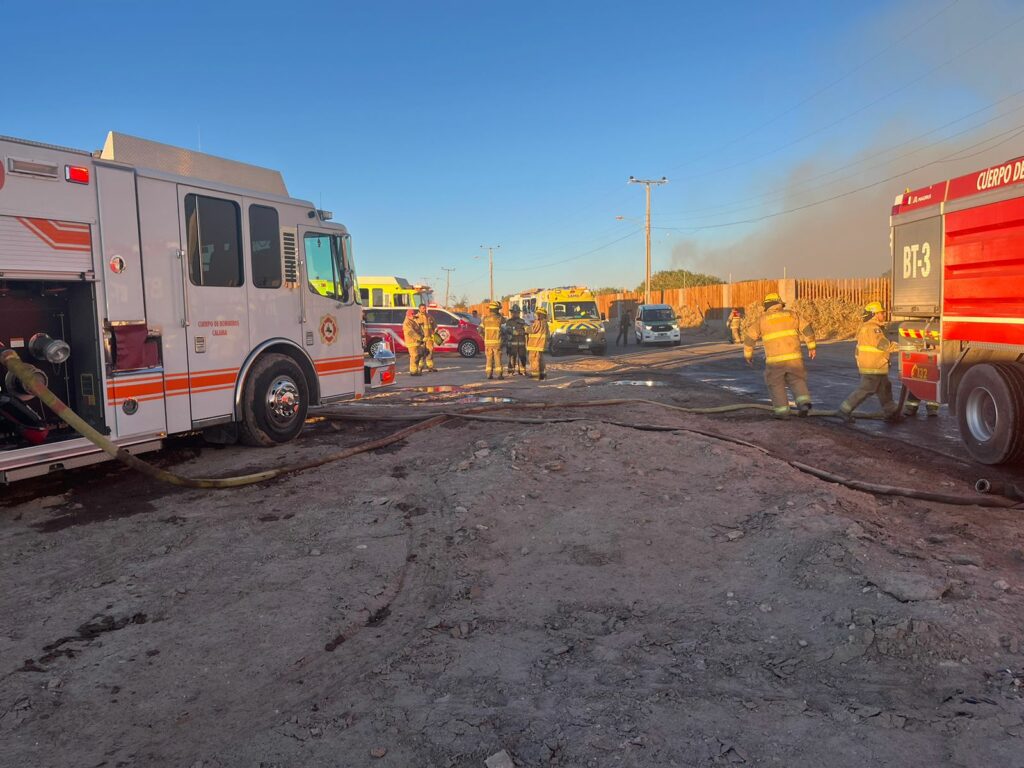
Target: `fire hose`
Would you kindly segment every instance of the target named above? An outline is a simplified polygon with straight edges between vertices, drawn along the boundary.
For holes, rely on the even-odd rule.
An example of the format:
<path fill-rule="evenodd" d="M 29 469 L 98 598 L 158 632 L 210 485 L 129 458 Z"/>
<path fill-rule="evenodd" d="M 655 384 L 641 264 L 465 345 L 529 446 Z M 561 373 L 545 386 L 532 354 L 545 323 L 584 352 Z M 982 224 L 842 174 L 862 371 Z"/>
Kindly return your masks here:
<path fill-rule="evenodd" d="M 5 349 L 0 354 L 0 362 L 18 378 L 22 385 L 76 432 L 113 458 L 151 478 L 177 486 L 201 489 L 229 489 L 260 483 L 289 474 L 314 468 L 388 446 L 452 419 L 534 424 L 588 421 L 641 430 L 691 433 L 756 450 L 815 477 L 869 493 L 919 499 L 952 505 L 1009 508 L 1020 506 L 1015 500 L 989 495 L 965 496 L 928 492 L 849 479 L 781 456 L 762 446 L 724 434 L 676 425 L 657 425 L 587 417 L 516 417 L 494 415 L 485 411 L 566 408 L 587 408 L 643 404 L 691 414 L 717 414 L 752 408 L 761 410 L 768 407 L 756 404 L 734 404 L 701 408 L 679 406 L 646 399 L 615 399 L 566 403 L 512 403 L 481 406 L 453 412 L 420 412 L 415 415 L 367 413 L 367 406 L 325 414 L 325 418 L 333 420 L 423 420 L 378 439 L 289 466 L 226 478 L 191 478 L 159 468 L 131 454 L 126 448 L 118 446 L 86 422 L 42 383 L 14 351 Z"/>

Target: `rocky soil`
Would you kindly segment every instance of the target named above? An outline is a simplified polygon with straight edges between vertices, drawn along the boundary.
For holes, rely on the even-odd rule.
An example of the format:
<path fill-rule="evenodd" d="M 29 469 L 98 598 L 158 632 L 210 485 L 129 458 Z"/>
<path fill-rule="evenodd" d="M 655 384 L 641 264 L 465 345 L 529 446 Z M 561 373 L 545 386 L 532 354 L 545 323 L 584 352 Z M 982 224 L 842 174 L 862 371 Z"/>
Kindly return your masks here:
<path fill-rule="evenodd" d="M 956 462 L 891 446 L 812 419 L 779 425 L 750 414 L 719 418 L 672 413 L 647 404 L 543 413 L 589 418 L 582 422 L 535 424 L 451 421 L 389 448 L 256 487 L 219 493 L 173 489 L 110 466 L 10 489 L 0 509 L 0 718 L 3 766 L 440 766 L 834 766 L 1024 766 L 1024 526 L 1021 511 L 947 506 L 860 493 L 804 475 L 783 460 L 795 458 L 861 479 L 957 492 L 971 475 Z M 159 459 L 187 475 L 229 474 L 293 461 L 386 434 L 402 423 L 318 422 L 292 445 L 263 451 L 179 442 Z M 569 386 L 527 390 L 516 382 L 504 394 L 559 402 L 640 396 L 689 405 L 721 402 L 721 392 L 679 386 L 610 388 L 596 377 Z M 771 449 L 775 456 L 699 433 L 734 436 Z M 643 431 L 608 421 L 666 425 L 674 431 Z M 387 398 L 401 411 L 409 395 Z"/>

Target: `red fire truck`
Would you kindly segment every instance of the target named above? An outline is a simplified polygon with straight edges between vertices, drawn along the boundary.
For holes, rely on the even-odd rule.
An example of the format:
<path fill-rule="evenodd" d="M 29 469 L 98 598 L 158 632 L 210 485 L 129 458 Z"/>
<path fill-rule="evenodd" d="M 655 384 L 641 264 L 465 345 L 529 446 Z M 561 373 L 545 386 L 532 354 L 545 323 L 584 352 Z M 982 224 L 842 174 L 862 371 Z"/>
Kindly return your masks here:
<path fill-rule="evenodd" d="M 963 441 L 972 457 L 985 465 L 1024 460 L 1024 158 L 1015 160 L 905 193 L 897 198 L 891 212 L 891 239 L 893 262 L 893 317 L 900 322 L 900 379 L 909 392 L 923 400 L 948 403 L 956 415 Z"/>
<path fill-rule="evenodd" d="M 364 359 L 360 335 L 361 315 L 349 232 L 310 203 L 289 197 L 280 172 L 111 132 L 102 151 L 91 153 L 0 136 L 0 348 L 13 350 L 34 374 L 91 426 L 133 453 L 156 448 L 168 434 L 199 430 L 216 441 L 270 445 L 291 439 L 301 430 L 309 406 L 362 395 L 365 389 L 394 381 L 394 362 Z M 64 425 L 11 374 L 0 370 L 0 483 L 105 459 L 106 455 Z"/>

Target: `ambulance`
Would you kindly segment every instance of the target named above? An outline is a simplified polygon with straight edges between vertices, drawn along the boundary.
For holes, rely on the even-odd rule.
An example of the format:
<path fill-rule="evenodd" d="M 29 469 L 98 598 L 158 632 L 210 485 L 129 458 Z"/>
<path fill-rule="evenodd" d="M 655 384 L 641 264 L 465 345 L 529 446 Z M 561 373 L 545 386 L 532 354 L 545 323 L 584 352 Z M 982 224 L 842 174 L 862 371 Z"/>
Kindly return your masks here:
<path fill-rule="evenodd" d="M 566 351 L 589 351 L 596 355 L 604 355 L 607 349 L 605 318 L 599 311 L 595 296 L 588 288 L 579 285 L 547 289 L 533 289 L 508 297 L 509 310 L 518 305 L 524 319 L 529 323 L 535 318 L 537 309 L 542 307 L 546 310 L 550 333 L 550 352 L 555 353 Z"/>
<path fill-rule="evenodd" d="M 361 396 L 367 387 L 382 386 L 394 380 L 394 361 L 365 360 L 361 347 L 361 316 L 350 234 L 330 214 L 289 196 L 280 172 L 117 133 L 110 133 L 102 150 L 94 153 L 0 136 L 0 350 L 8 348 L 33 367 L 35 376 L 93 427 L 132 453 L 156 449 L 167 435 L 200 430 L 213 441 L 271 445 L 293 439 L 303 427 L 308 407 Z M 107 456 L 64 424 L 0 366 L 0 483 L 104 460 Z"/>

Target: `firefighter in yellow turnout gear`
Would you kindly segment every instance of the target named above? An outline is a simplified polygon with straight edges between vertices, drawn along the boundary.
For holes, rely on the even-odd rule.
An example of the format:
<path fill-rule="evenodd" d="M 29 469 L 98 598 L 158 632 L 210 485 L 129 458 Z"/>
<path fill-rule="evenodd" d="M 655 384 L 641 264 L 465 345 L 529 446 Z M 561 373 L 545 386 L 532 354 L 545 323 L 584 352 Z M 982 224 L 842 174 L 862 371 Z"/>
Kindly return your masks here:
<path fill-rule="evenodd" d="M 852 412 L 872 395 L 877 395 L 887 420 L 894 420 L 897 414 L 898 407 L 893 398 L 892 386 L 888 375 L 890 354 L 898 350 L 899 345 L 887 338 L 884 328 L 885 318 L 884 307 L 878 301 L 867 304 L 865 310 L 870 317 L 860 328 L 857 335 L 856 360 L 861 379 L 859 387 L 843 401 L 839 409 L 839 416 L 849 423 L 853 421 Z"/>
<path fill-rule="evenodd" d="M 539 307 L 536 311 L 536 319 L 530 327 L 527 336 L 527 350 L 529 357 L 531 377 L 541 380 L 546 378 L 544 355 L 550 334 L 547 319 L 547 310 Z"/>
<path fill-rule="evenodd" d="M 423 329 L 414 310 L 408 309 L 403 325 L 403 331 L 404 341 L 409 353 L 409 363 L 410 375 L 415 376 L 421 375 L 421 368 L 424 351 L 424 338 Z"/>
<path fill-rule="evenodd" d="M 759 339 L 764 346 L 766 367 L 765 379 L 772 401 L 772 415 L 776 418 L 787 418 L 790 414 L 787 385 L 792 392 L 800 416 L 807 416 L 812 406 L 800 342 L 806 343 L 809 358 L 813 360 L 817 352 L 813 328 L 795 312 L 786 308 L 780 296 L 775 293 L 769 293 L 764 300 L 765 313 L 748 327 L 744 336 L 744 356 L 749 366 L 752 362 L 755 345 Z"/>
<path fill-rule="evenodd" d="M 486 373 L 488 379 L 494 379 L 495 372 L 499 378 L 504 379 L 501 350 L 502 340 L 502 328 L 503 322 L 500 314 L 501 304 L 492 301 L 489 305 L 489 313 L 482 321 L 480 325 L 483 331 L 486 359 Z"/>
<path fill-rule="evenodd" d="M 436 372 L 433 354 L 435 346 L 435 336 L 438 327 L 436 321 L 429 315 L 426 305 L 421 305 L 419 309 L 418 321 L 423 331 L 424 341 L 424 349 L 422 357 L 424 370 L 431 373 Z"/>

